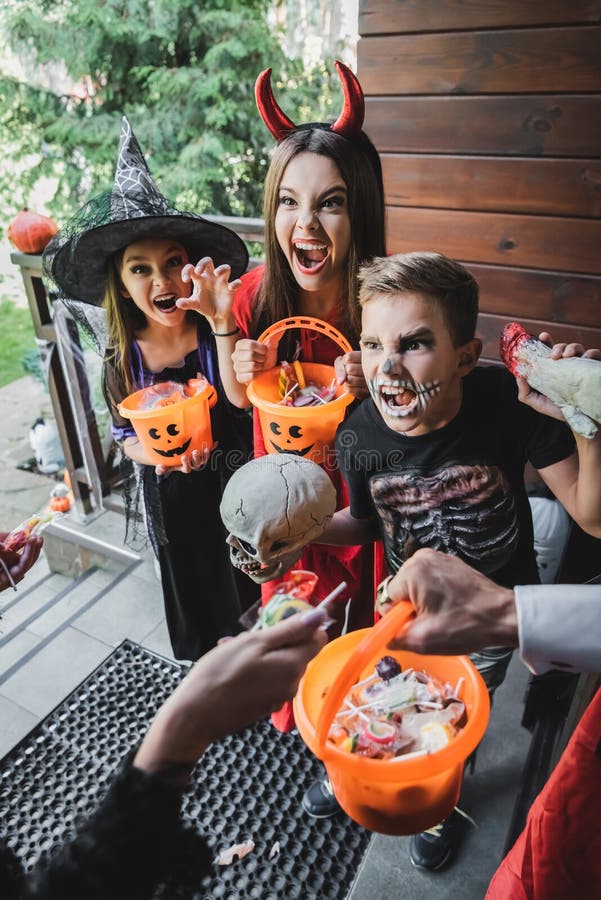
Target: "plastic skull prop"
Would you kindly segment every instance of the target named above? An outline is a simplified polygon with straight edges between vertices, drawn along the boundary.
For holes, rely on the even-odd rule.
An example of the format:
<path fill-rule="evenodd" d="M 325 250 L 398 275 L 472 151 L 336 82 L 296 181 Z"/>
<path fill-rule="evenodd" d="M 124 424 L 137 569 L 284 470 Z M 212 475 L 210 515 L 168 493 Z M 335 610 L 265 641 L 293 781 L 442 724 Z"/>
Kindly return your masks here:
<path fill-rule="evenodd" d="M 260 583 L 270 580 L 288 571 L 301 556 L 303 548 L 321 535 L 335 511 L 336 491 L 328 476 L 315 462 L 287 454 L 271 454 L 254 460 L 241 467 L 230 479 L 225 489 L 220 507 L 222 520 L 230 533 L 228 539 L 232 564 Z"/>

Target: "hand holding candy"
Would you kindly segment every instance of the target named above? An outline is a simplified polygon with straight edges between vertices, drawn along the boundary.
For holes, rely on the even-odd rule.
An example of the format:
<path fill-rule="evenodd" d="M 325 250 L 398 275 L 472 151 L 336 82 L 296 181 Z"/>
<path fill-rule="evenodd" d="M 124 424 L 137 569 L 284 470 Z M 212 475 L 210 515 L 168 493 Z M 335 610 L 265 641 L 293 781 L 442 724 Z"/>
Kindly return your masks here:
<path fill-rule="evenodd" d="M 12 541 L 10 533 L 0 532 L 0 591 L 4 590 L 10 586 L 16 589 L 16 585 L 23 579 L 25 575 L 38 559 L 43 543 L 43 537 L 36 535 L 24 535 L 21 531 L 21 537 L 17 537 L 16 532 L 12 533 Z M 14 548 L 7 550 L 7 543 Z"/>
<path fill-rule="evenodd" d="M 322 611 L 312 610 L 307 615 L 294 616 L 267 629 L 243 633 L 210 651 L 199 660 L 159 712 L 136 755 L 134 765 L 152 772 L 170 765 L 195 762 L 211 742 L 238 730 L 277 709 L 295 694 L 300 679 L 308 662 L 326 642 L 326 636 L 319 628 L 325 615 Z"/>

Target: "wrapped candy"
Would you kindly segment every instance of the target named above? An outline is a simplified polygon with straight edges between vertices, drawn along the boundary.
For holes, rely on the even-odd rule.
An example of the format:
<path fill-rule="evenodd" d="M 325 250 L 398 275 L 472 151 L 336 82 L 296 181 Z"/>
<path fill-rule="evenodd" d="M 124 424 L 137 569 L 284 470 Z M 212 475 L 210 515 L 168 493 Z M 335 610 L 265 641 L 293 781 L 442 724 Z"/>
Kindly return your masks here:
<path fill-rule="evenodd" d="M 282 362 L 278 383 L 279 404 L 294 407 L 315 406 L 327 403 L 336 398 L 336 386 L 334 378 L 329 385 L 319 385 L 311 381 L 307 382 L 300 362 L 296 360 L 291 363 Z"/>
<path fill-rule="evenodd" d="M 138 409 L 145 410 L 158 409 L 175 404 L 192 397 L 207 388 L 208 382 L 205 377 L 200 375 L 196 378 L 188 380 L 185 384 L 173 381 L 159 382 L 144 389 L 144 397 Z"/>
<path fill-rule="evenodd" d="M 279 583 L 266 604 L 260 608 L 257 621 L 253 627 L 257 629 L 272 626 L 286 618 L 300 612 L 306 612 L 315 608 L 323 608 L 327 610 L 329 604 L 340 596 L 347 586 L 346 582 L 342 582 L 319 603 L 312 602 L 312 595 L 318 581 L 318 576 L 314 573 L 307 570 L 295 570 L 290 573 L 290 578 L 283 582 Z M 322 624 L 322 628 L 327 629 L 335 621 L 327 617 Z"/>
<path fill-rule="evenodd" d="M 49 522 L 53 520 L 57 514 L 54 510 L 49 512 L 33 515 L 13 529 L 1 543 L 4 550 L 14 552 L 20 552 L 29 538 L 40 533 Z"/>
<path fill-rule="evenodd" d="M 403 672 L 394 658 L 386 656 L 377 663 L 374 673 L 351 687 L 330 729 L 329 737 L 340 749 L 371 758 L 382 759 L 402 758 L 411 755 L 422 755 L 440 750 L 451 741 L 465 724 L 465 705 L 459 698 L 461 683 L 455 687 L 410 668 Z"/>

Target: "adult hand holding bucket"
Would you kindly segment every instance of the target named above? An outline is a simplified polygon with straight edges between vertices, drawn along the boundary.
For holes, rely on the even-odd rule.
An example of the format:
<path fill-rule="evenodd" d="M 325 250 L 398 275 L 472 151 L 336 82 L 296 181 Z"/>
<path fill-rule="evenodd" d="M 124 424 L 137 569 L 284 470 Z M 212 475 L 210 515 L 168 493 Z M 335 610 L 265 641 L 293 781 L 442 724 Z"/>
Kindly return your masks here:
<path fill-rule="evenodd" d="M 318 463 L 323 462 L 328 447 L 332 445 L 337 428 L 344 417 L 346 407 L 355 399 L 344 384 L 337 383 L 337 375 L 333 366 L 303 362 L 302 371 L 307 380 L 322 385 L 336 382 L 336 396 L 330 402 L 315 406 L 299 407 L 281 405 L 278 387 L 280 368 L 276 366 L 257 375 L 248 385 L 248 398 L 258 411 L 263 438 L 268 453 L 288 453 L 304 457 Z M 289 329 L 307 328 L 319 332 L 334 340 L 345 354 L 353 350 L 344 336 L 334 327 L 319 319 L 301 316 L 278 321 L 259 336 L 259 342 L 270 347 Z"/>
<path fill-rule="evenodd" d="M 293 702 L 298 732 L 314 754 L 324 762 L 337 800 L 350 817 L 363 826 L 382 833 L 396 835 L 417 833 L 433 826 L 448 816 L 458 801 L 465 760 L 481 740 L 488 722 L 490 705 L 487 689 L 480 675 L 466 656 L 425 656 L 405 651 L 385 649 L 389 641 L 400 632 L 414 612 L 411 604 L 403 600 L 372 628 L 349 633 L 329 643 L 309 665 Z M 448 745 L 431 754 L 405 759 L 401 756 L 390 760 L 369 759 L 346 751 L 329 742 L 327 738 L 331 724 L 349 689 L 359 680 L 371 674 L 384 652 L 394 657 L 404 670 L 410 667 L 421 670 L 443 682 L 457 683 L 460 678 L 464 679 L 461 696 L 466 708 L 467 723 Z"/>

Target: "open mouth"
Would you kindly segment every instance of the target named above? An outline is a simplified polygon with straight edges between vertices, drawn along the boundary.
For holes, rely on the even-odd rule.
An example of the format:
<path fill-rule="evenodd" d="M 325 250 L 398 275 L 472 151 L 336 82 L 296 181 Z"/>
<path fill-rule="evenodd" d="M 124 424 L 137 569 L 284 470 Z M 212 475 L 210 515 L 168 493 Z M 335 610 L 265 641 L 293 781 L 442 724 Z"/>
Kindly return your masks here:
<path fill-rule="evenodd" d="M 328 248 L 326 244 L 319 244 L 307 242 L 295 242 L 293 246 L 296 259 L 301 271 L 307 272 L 315 274 L 321 269 L 328 255 Z"/>
<path fill-rule="evenodd" d="M 159 449 L 155 447 L 154 450 L 161 456 L 169 458 L 179 454 L 185 453 L 189 446 L 191 442 L 191 437 L 182 445 L 169 450 L 168 451 Z"/>
<path fill-rule="evenodd" d="M 154 305 L 162 312 L 172 312 L 177 309 L 176 302 L 177 298 L 175 294 L 171 294 L 173 295 L 162 296 L 159 298 L 153 300 Z"/>
<path fill-rule="evenodd" d="M 410 414 L 417 407 L 419 400 L 418 393 L 414 390 L 414 386 L 403 380 L 391 380 L 389 381 L 378 381 L 377 392 L 380 405 L 383 410 L 388 414 L 394 416 L 405 416 Z"/>
<path fill-rule="evenodd" d="M 232 562 L 238 569 L 257 583 L 261 583 L 272 580 L 281 574 L 282 566 L 281 562 L 277 562 L 270 565 L 264 565 L 257 561 L 243 562 L 234 559 Z"/>

